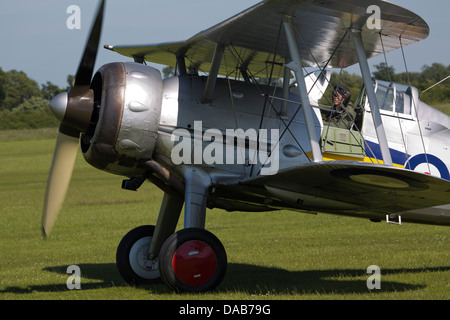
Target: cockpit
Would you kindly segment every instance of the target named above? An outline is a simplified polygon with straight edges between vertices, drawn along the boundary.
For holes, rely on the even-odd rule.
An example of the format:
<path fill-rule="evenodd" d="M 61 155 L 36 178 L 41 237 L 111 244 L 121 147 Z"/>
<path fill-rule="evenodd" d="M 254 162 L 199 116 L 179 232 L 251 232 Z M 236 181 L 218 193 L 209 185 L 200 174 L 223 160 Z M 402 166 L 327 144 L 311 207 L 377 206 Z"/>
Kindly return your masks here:
<path fill-rule="evenodd" d="M 349 157 L 364 158 L 366 145 L 363 138 L 364 133 L 371 131 L 368 127 L 373 127 L 370 108 L 364 84 L 355 98 L 351 96 L 351 100 L 346 107 L 342 108 L 338 116 L 330 117 L 330 111 L 321 108 L 321 112 L 323 123 L 323 128 L 321 140 L 322 152 L 342 156 Z M 375 91 L 380 113 L 384 119 L 389 118 L 412 120 L 416 117 L 416 111 L 419 104 L 418 93 L 417 89 L 413 87 L 386 81 L 378 80 L 374 80 Z M 398 129 L 398 122 L 396 126 Z"/>
<path fill-rule="evenodd" d="M 379 80 L 375 80 L 375 90 L 378 103 L 381 113 L 389 114 L 383 111 L 391 112 L 396 114 L 407 115 L 411 116 L 416 113 L 413 112 L 415 107 L 413 103 L 416 98 L 416 107 L 417 105 L 417 89 L 413 87 L 401 84 Z M 413 97 L 414 92 L 416 96 Z M 365 101 L 363 101 L 363 102 L 365 106 Z"/>

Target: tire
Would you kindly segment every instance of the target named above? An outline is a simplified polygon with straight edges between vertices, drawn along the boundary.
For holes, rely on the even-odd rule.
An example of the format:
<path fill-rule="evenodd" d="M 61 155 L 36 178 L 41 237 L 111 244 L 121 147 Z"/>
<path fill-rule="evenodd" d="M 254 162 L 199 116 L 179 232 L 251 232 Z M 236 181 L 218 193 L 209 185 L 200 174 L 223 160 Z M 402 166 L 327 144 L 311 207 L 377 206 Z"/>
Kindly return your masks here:
<path fill-rule="evenodd" d="M 146 285 L 158 283 L 161 279 L 157 260 L 153 261 L 148 261 L 147 256 L 148 250 L 150 246 L 155 227 L 153 226 L 148 225 L 138 227 L 132 230 L 125 235 L 119 244 L 116 255 L 116 264 L 120 274 L 126 282 L 132 285 Z"/>
<path fill-rule="evenodd" d="M 220 240 L 211 233 L 203 229 L 191 228 L 187 228 L 179 231 L 168 238 L 161 249 L 159 259 L 160 273 L 163 280 L 172 290 L 186 292 L 202 292 L 215 289 L 223 280 L 227 266 L 227 258 L 225 250 Z"/>

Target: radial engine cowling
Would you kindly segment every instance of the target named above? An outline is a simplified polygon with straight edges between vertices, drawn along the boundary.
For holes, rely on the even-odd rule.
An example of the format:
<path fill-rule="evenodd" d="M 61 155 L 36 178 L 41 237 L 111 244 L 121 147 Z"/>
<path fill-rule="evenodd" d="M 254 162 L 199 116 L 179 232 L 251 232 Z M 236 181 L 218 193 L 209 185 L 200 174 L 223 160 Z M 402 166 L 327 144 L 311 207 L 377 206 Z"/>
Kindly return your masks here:
<path fill-rule="evenodd" d="M 156 142 L 161 112 L 163 85 L 160 72 L 156 69 L 148 66 L 135 63 L 113 63 L 102 66 L 94 76 L 91 86 L 94 91 L 95 110 L 88 130 L 81 138 L 81 148 L 86 161 L 96 168 L 117 174 L 131 176 L 140 175 L 146 170 L 139 166 L 147 160 L 151 159 Z"/>

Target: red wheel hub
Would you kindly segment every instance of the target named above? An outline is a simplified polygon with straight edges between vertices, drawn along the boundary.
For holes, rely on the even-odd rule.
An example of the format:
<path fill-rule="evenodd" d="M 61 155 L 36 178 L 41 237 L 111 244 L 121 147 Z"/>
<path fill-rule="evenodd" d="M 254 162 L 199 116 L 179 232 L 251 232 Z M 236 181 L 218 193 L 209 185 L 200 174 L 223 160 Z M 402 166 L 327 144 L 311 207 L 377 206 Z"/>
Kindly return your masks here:
<path fill-rule="evenodd" d="M 199 286 L 208 282 L 214 274 L 216 270 L 217 262 L 216 255 L 210 246 L 206 242 L 195 240 L 184 243 L 178 247 L 173 257 L 172 264 L 174 272 L 178 280 L 182 282 L 183 284 L 191 286 Z"/>

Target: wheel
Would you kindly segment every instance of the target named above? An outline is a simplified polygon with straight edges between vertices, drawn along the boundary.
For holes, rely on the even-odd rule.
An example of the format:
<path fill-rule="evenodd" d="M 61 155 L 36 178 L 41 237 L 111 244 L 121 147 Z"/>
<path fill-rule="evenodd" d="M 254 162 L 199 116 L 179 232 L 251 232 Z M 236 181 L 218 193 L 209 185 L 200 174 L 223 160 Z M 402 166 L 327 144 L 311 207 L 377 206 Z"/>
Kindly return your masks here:
<path fill-rule="evenodd" d="M 127 233 L 121 241 L 118 247 L 116 255 L 116 264 L 121 275 L 126 282 L 133 285 L 138 285 L 153 284 L 161 281 L 158 265 L 158 260 L 148 260 L 148 252 L 152 239 L 155 227 L 153 226 L 140 226 Z"/>
<path fill-rule="evenodd" d="M 211 290 L 217 287 L 222 281 L 226 271 L 227 263 L 227 258 L 225 250 L 218 238 L 206 230 L 194 228 L 188 228 L 179 231 L 168 238 L 162 247 L 160 252 L 159 261 L 161 276 L 164 282 L 173 290 L 191 292 L 201 292 Z"/>

